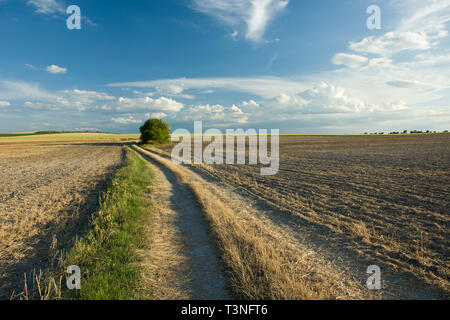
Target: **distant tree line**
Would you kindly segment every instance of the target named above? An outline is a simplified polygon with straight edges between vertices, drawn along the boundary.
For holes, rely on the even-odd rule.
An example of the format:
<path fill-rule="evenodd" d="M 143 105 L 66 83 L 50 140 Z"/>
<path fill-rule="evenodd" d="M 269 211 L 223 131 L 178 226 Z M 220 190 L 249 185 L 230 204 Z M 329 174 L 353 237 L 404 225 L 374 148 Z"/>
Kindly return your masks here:
<path fill-rule="evenodd" d="M 79 130 L 81 131 L 39 131 L 27 133 L 0 133 L 0 137 L 6 137 L 25 136 L 39 135 L 56 134 L 75 133 L 108 133 L 97 130 L 98 131 L 91 131 L 87 130 L 83 131 Z"/>
<path fill-rule="evenodd" d="M 427 134 L 436 133 L 440 133 L 440 132 L 428 130 L 424 131 L 418 130 L 413 130 L 409 131 L 409 134 Z M 401 132 L 397 131 L 389 132 L 390 135 L 404 134 L 408 134 L 408 130 L 404 130 Z M 382 132 L 378 132 L 370 133 L 365 132 L 364 134 L 366 135 L 370 134 L 371 135 L 378 135 L 376 134 L 382 135 L 386 133 Z M 441 132 L 443 133 L 447 133 L 450 131 L 446 130 L 445 130 Z"/>
<path fill-rule="evenodd" d="M 73 133 L 86 133 L 95 132 L 93 131 L 86 130 L 82 131 L 81 130 L 79 131 L 37 131 L 32 134 L 34 134 L 38 135 L 49 134 L 56 134 Z M 98 130 L 96 130 L 95 133 L 105 133 Z"/>

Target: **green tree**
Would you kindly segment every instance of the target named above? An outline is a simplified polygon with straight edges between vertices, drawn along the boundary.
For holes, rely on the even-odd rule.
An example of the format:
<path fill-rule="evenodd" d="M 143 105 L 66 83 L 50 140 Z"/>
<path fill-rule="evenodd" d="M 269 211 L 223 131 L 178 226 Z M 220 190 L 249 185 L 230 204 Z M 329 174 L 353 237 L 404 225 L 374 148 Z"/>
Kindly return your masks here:
<path fill-rule="evenodd" d="M 143 126 L 140 127 L 141 136 L 140 138 L 143 143 L 147 143 L 152 141 L 159 143 L 168 143 L 170 140 L 170 125 L 166 122 L 159 119 L 150 119 L 145 122 Z"/>

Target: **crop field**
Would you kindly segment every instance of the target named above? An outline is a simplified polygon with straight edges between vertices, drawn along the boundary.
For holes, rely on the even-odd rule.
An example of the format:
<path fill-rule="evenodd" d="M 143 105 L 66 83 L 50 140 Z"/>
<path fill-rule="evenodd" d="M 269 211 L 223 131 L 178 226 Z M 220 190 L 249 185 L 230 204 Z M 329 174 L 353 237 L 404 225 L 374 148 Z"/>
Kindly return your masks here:
<path fill-rule="evenodd" d="M 125 148 L 139 136 L 83 133 L 57 134 L 9 136 L 0 137 L 0 299 L 7 299 L 23 290 L 25 273 L 29 284 L 33 271 L 58 269 L 69 261 L 83 268 L 83 290 L 71 298 L 124 298 L 155 299 L 159 297 L 210 298 L 226 296 L 247 299 L 350 299 L 447 298 L 450 291 L 449 248 L 450 134 L 408 135 L 362 135 L 356 136 L 280 135 L 280 167 L 277 175 L 267 176 L 260 175 L 260 165 L 177 165 L 169 160 L 173 144 Z M 375 292 L 366 288 L 366 268 L 371 265 L 379 265 L 382 271 L 383 290 Z M 116 280 L 110 283 L 101 279 L 110 277 L 112 271 Z M 101 198 L 107 189 L 111 197 Z"/>
<path fill-rule="evenodd" d="M 0 144 L 17 143 L 44 143 L 67 142 L 116 142 L 135 141 L 139 139 L 139 134 L 119 134 L 97 133 L 56 133 L 54 134 L 4 134 L 0 135 Z"/>
<path fill-rule="evenodd" d="M 105 187 L 112 172 L 123 163 L 123 147 L 118 144 L 93 144 L 73 143 L 79 140 L 103 140 L 104 136 L 84 134 L 68 134 L 64 135 L 29 136 L 0 138 L 0 298 L 10 299 L 12 288 L 17 293 L 23 289 L 25 271 L 30 278 L 34 269 L 46 268 L 56 263 L 63 250 L 73 244 L 76 234 L 81 235 L 88 224 L 89 217 L 98 205 L 101 193 Z M 64 144 L 55 142 L 65 140 Z M 29 139 L 40 139 L 40 141 L 34 141 Z M 12 143 L 18 141 L 27 143 Z"/>
<path fill-rule="evenodd" d="M 450 134 L 433 134 L 429 135 L 351 136 L 280 136 L 280 171 L 274 176 L 262 176 L 257 165 L 194 165 L 197 171 L 219 183 L 230 187 L 256 199 L 274 212 L 273 219 L 284 225 L 295 226 L 301 230 L 304 237 L 316 243 L 337 259 L 347 256 L 365 267 L 374 264 L 381 266 L 385 276 L 394 282 L 403 277 L 413 277 L 418 285 L 429 286 L 447 294 L 450 290 L 449 248 L 450 168 Z M 171 152 L 171 146 L 159 146 L 166 154 Z"/>

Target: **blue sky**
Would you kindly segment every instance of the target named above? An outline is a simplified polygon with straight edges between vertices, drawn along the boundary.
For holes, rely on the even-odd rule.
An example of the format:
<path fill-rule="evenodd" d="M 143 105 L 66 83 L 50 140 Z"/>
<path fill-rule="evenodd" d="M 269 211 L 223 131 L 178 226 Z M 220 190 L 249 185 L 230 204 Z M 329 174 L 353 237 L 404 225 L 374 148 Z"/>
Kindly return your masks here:
<path fill-rule="evenodd" d="M 0 0 L 0 132 L 14 132 L 40 130 L 95 130 L 133 133 L 149 117 L 157 117 L 168 121 L 172 127 L 192 129 L 194 120 L 203 120 L 204 127 L 229 128 L 279 128 L 282 133 L 360 133 L 364 132 L 420 129 L 441 130 L 450 129 L 450 43 L 448 36 L 450 13 L 450 0 L 341 0 L 337 1 L 313 0 L 129 0 L 125 1 L 113 0 Z M 74 3 L 81 8 L 81 30 L 69 30 L 66 26 L 66 8 Z M 366 23 L 368 6 L 374 4 L 381 8 L 381 30 L 368 30 Z"/>

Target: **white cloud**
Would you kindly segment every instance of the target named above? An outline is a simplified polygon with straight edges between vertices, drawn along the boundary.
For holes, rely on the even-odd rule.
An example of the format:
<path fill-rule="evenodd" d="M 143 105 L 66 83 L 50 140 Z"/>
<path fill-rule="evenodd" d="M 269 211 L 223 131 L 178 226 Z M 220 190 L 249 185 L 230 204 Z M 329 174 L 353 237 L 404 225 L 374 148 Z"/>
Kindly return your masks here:
<path fill-rule="evenodd" d="M 185 90 L 192 89 L 196 89 L 203 90 L 211 93 L 213 89 L 220 89 L 230 91 L 244 92 L 270 99 L 279 96 L 280 92 L 284 92 L 290 94 L 295 94 L 307 89 L 312 86 L 304 81 L 297 81 L 293 79 L 276 77 L 231 77 L 227 78 L 188 78 L 168 79 L 149 81 L 130 82 L 109 84 L 108 86 L 115 87 L 160 88 L 175 85 L 182 86 Z"/>
<path fill-rule="evenodd" d="M 238 36 L 239 34 L 237 30 L 234 30 L 233 32 L 228 35 L 228 38 L 229 36 L 232 40 L 236 41 L 238 40 Z"/>
<path fill-rule="evenodd" d="M 152 118 L 161 119 L 167 117 L 167 114 L 162 112 L 158 112 L 156 113 L 146 113 L 145 116 L 147 118 Z"/>
<path fill-rule="evenodd" d="M 64 6 L 62 2 L 57 0 L 28 0 L 26 4 L 36 8 L 35 12 L 42 14 L 63 13 L 64 11 Z"/>
<path fill-rule="evenodd" d="M 179 94 L 183 92 L 183 87 L 175 85 L 168 85 L 170 86 L 162 87 L 158 87 L 156 88 L 159 93 L 164 94 L 175 95 Z"/>
<path fill-rule="evenodd" d="M 276 101 L 281 105 L 297 106 L 301 106 L 306 104 L 309 102 L 295 95 L 292 96 L 285 93 L 281 93 L 277 98 Z"/>
<path fill-rule="evenodd" d="M 373 36 L 365 38 L 359 42 L 351 42 L 349 46 L 350 49 L 356 52 L 376 54 L 383 56 L 388 56 L 407 50 L 413 51 L 416 50 L 424 50 L 429 49 L 432 45 L 428 34 L 421 32 L 413 32 L 409 31 L 407 32 L 389 32 L 379 37 L 375 37 Z"/>
<path fill-rule="evenodd" d="M 351 42 L 349 48 L 355 52 L 375 54 L 383 56 L 391 56 L 403 51 L 408 51 L 427 50 L 440 44 L 439 40 L 449 36 L 445 26 L 450 20 L 450 0 L 410 0 L 406 2 L 397 2 L 400 10 L 408 14 L 402 19 L 396 29 L 388 32 L 381 36 L 373 36 L 365 38 L 358 42 Z"/>
<path fill-rule="evenodd" d="M 357 68 L 362 66 L 367 63 L 369 59 L 365 57 L 358 55 L 341 53 L 337 53 L 332 59 L 333 64 L 338 65 L 343 65 L 352 68 Z"/>
<path fill-rule="evenodd" d="M 271 0 L 262 0 L 260 1 L 251 1 L 251 11 L 250 17 L 246 20 L 248 28 L 247 29 L 246 38 L 247 38 L 253 41 L 260 41 L 264 35 L 266 27 L 270 19 L 280 11 L 284 9 L 287 5 L 289 1 Z"/>
<path fill-rule="evenodd" d="M 161 97 L 154 99 L 150 97 L 136 98 L 130 98 L 120 97 L 115 108 L 117 111 L 130 109 L 141 110 L 150 110 L 170 112 L 179 112 L 184 106 L 183 104 L 174 100 L 170 98 L 165 97 Z"/>
<path fill-rule="evenodd" d="M 60 106 L 50 102 L 46 103 L 40 102 L 35 102 L 27 101 L 22 105 L 24 106 L 31 109 L 44 110 L 42 109 L 53 110 L 59 110 L 60 108 Z"/>
<path fill-rule="evenodd" d="M 73 107 L 77 108 L 79 110 L 85 110 L 93 107 L 97 103 L 103 101 L 112 101 L 116 99 L 114 96 L 111 96 L 103 92 L 90 91 L 84 90 L 74 89 L 72 90 L 64 90 L 60 92 L 61 95 L 53 102 L 62 107 L 68 108 Z"/>
<path fill-rule="evenodd" d="M 221 120 L 225 118 L 225 107 L 219 104 L 213 105 L 205 104 L 207 105 L 200 105 L 191 107 L 182 114 L 184 120 Z"/>
<path fill-rule="evenodd" d="M 131 116 L 126 117 L 116 118 L 111 118 L 112 121 L 116 123 L 123 124 L 129 124 L 140 123 L 143 121 L 135 119 L 134 117 L 130 115 Z"/>
<path fill-rule="evenodd" d="M 25 82 L 11 81 L 5 80 L 0 82 L 0 99 L 11 100 L 25 100 L 29 99 L 36 100 L 44 99 L 44 100 L 55 97 L 55 95 L 42 88 L 37 84 L 30 84 Z"/>
<path fill-rule="evenodd" d="M 32 70 L 37 70 L 37 67 L 31 64 L 25 64 L 25 67 Z"/>
<path fill-rule="evenodd" d="M 72 90 L 63 90 L 62 93 L 76 100 L 81 101 L 85 103 L 90 103 L 94 101 L 103 100 L 115 100 L 115 97 L 107 94 L 103 92 L 90 91 L 84 90 L 74 89 Z"/>
<path fill-rule="evenodd" d="M 9 101 L 0 101 L 0 107 L 9 107 L 11 105 Z"/>
<path fill-rule="evenodd" d="M 242 110 L 238 107 L 236 105 L 232 105 L 231 110 L 233 113 L 233 114 L 237 115 L 241 115 L 244 114 Z"/>
<path fill-rule="evenodd" d="M 259 107 L 259 104 L 253 100 L 251 99 L 248 101 L 243 101 L 241 105 L 244 107 Z"/>
<path fill-rule="evenodd" d="M 415 56 L 415 60 L 404 63 L 407 66 L 412 66 L 410 67 L 419 66 L 431 66 L 437 64 L 450 62 L 450 53 L 434 54 L 430 52 L 425 52 L 427 53 L 422 53 L 418 54 Z"/>
<path fill-rule="evenodd" d="M 115 100 L 115 97 L 109 95 L 101 92 L 74 89 L 72 90 L 65 90 L 54 93 L 49 93 L 42 96 L 33 96 L 27 95 L 19 96 L 17 100 L 27 100 L 23 105 L 23 106 L 34 109 L 51 110 L 62 110 L 77 109 L 81 111 L 94 108 L 95 104 L 102 101 L 110 101 Z"/>
<path fill-rule="evenodd" d="M 402 20 L 398 29 L 402 32 L 412 30 L 420 31 L 428 33 L 432 37 L 441 37 L 446 34 L 445 25 L 450 19 L 450 0 L 409 0 L 408 3 L 401 3 L 401 10 L 406 11 L 411 11 L 407 17 Z"/>
<path fill-rule="evenodd" d="M 179 120 L 187 121 L 191 121 L 198 120 L 207 121 L 211 124 L 223 127 L 232 124 L 238 123 L 242 124 L 248 122 L 248 115 L 243 112 L 240 108 L 235 105 L 228 107 L 219 104 L 211 105 L 207 104 L 205 105 L 199 105 L 193 106 L 189 108 L 179 115 Z"/>
<path fill-rule="evenodd" d="M 262 40 L 269 22 L 276 17 L 279 13 L 285 9 L 289 2 L 288 0 L 230 0 L 226 1 L 220 0 L 193 0 L 193 8 L 198 11 L 214 17 L 233 27 L 241 27 L 245 24 L 245 38 L 251 41 L 258 42 Z M 232 36 L 233 40 L 237 36 L 238 32 L 234 29 Z"/>
<path fill-rule="evenodd" d="M 50 15 L 55 18 L 60 19 L 66 15 L 66 10 L 68 6 L 63 0 L 27 0 L 27 5 L 31 6 L 35 8 L 35 12 L 41 14 Z M 98 25 L 86 16 L 82 16 L 83 21 L 88 25 L 92 26 L 96 26 Z M 68 4 L 73 4 L 72 2 Z"/>
<path fill-rule="evenodd" d="M 363 101 L 359 99 L 350 96 L 346 93 L 344 88 L 323 82 L 312 89 L 305 91 L 301 95 L 307 102 L 302 106 L 301 111 L 303 113 L 324 114 L 336 113 L 359 112 L 371 110 L 372 107 L 368 105 Z"/>
<path fill-rule="evenodd" d="M 64 68 L 53 64 L 53 65 L 48 66 L 46 69 L 47 72 L 54 74 L 65 74 L 67 72 L 67 68 Z"/>
<path fill-rule="evenodd" d="M 433 90 L 440 89 L 440 87 L 435 86 L 435 85 L 415 80 L 392 80 L 394 81 L 389 81 L 385 83 L 387 84 L 394 87 L 401 88 L 405 89 L 414 88 L 422 90 Z"/>

